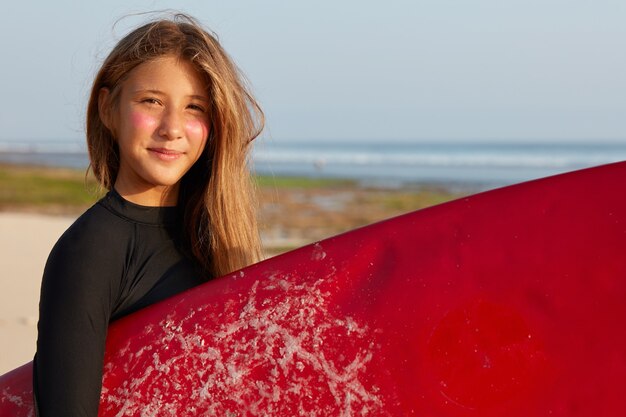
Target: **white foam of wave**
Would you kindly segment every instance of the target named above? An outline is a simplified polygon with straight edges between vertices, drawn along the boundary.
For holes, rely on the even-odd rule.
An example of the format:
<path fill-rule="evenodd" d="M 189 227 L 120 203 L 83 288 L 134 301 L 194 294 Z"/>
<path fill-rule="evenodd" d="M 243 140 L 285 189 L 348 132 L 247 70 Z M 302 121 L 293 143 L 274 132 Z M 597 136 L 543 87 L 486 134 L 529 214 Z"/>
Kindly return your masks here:
<path fill-rule="evenodd" d="M 325 152 L 321 151 L 307 152 L 292 150 L 257 151 L 254 158 L 255 162 L 262 163 L 299 163 L 313 165 L 318 164 L 357 165 L 391 165 L 435 167 L 518 167 L 541 168 L 559 168 L 591 166 L 614 162 L 626 159 L 626 151 L 619 153 L 602 152 L 549 154 L 538 152 L 484 152 L 466 153 L 432 152 L 390 153 L 360 152 L 356 150 L 352 152 Z"/>

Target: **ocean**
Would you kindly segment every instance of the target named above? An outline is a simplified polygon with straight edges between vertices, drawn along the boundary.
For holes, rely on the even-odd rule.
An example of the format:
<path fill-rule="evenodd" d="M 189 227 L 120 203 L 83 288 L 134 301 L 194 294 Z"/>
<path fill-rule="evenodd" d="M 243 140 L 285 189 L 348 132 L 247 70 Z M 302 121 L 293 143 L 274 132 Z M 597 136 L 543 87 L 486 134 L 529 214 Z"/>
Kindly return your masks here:
<path fill-rule="evenodd" d="M 496 187 L 602 164 L 626 160 L 626 139 L 623 143 L 563 142 L 459 142 L 329 141 L 292 141 L 261 138 L 255 145 L 252 161 L 254 170 L 260 174 L 280 176 L 286 175 L 320 178 L 344 178 L 357 180 L 367 185 L 394 187 L 411 185 L 438 184 L 465 186 L 484 189 Z M 85 168 L 88 163 L 85 146 L 74 141 L 0 141 L 0 162 L 6 162 L 80 168 Z"/>

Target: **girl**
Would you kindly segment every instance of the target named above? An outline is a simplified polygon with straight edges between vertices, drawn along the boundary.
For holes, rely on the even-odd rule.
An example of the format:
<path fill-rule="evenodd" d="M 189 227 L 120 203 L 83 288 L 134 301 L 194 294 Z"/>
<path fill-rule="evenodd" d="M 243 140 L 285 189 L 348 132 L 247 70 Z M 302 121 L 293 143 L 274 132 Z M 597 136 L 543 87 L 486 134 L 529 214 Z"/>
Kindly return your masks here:
<path fill-rule="evenodd" d="M 243 82 L 238 70 L 214 37 L 188 16 L 177 15 L 170 19 L 154 21 L 134 30 L 120 41 L 104 62 L 94 81 L 87 111 L 87 143 L 93 174 L 108 193 L 78 219 L 63 235 L 52 250 L 45 268 L 41 293 L 37 348 L 33 378 L 36 409 L 40 416 L 96 416 L 98 412 L 105 340 L 109 323 L 136 310 L 199 284 L 208 279 L 240 268 L 260 260 L 260 248 L 247 162 L 250 144 L 263 128 L 263 114 Z"/>

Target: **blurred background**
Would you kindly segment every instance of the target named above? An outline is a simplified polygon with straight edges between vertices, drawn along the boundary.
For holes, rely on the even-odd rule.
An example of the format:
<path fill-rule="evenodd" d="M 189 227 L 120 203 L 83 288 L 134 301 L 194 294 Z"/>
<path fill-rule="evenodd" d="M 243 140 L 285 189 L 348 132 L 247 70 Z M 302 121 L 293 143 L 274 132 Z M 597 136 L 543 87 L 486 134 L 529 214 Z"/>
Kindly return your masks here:
<path fill-rule="evenodd" d="M 12 1 L 4 4 L 0 20 L 0 218 L 3 273 L 0 284 L 6 297 L 0 305 L 19 304 L 20 313 L 6 307 L 0 313 L 0 330 L 14 329 L 0 347 L 5 358 L 19 331 L 32 338 L 41 270 L 50 247 L 71 221 L 98 198 L 96 187 L 84 171 L 88 164 L 84 142 L 84 115 L 91 82 L 103 58 L 127 30 L 155 16 L 141 12 L 173 9 L 189 13 L 213 30 L 246 75 L 267 116 L 267 129 L 256 142 L 252 163 L 259 186 L 261 231 L 268 256 L 365 224 L 483 190 L 590 166 L 626 159 L 626 3 L 621 0 L 476 0 L 304 1 L 202 0 L 185 2 L 118 0 L 95 2 L 60 0 L 54 2 Z M 0 359 L 0 373 L 13 367 L 15 361 Z M 26 281 L 19 294 L 4 291 Z"/>
<path fill-rule="evenodd" d="M 10 2 L 0 17 L 2 60 L 0 83 L 0 162 L 83 169 L 88 165 L 84 142 L 84 114 L 92 77 L 114 43 L 133 27 L 156 15 L 142 12 L 174 9 L 190 13 L 219 35 L 220 40 L 245 73 L 267 115 L 267 128 L 255 145 L 253 164 L 265 188 L 275 186 L 272 198 L 281 200 L 285 177 L 299 178 L 289 188 L 343 188 L 337 198 L 321 197 L 310 208 L 319 219 L 318 208 L 340 210 L 354 199 L 344 188 L 417 191 L 429 188 L 439 192 L 468 193 L 626 158 L 626 25 L 626 3 L 616 0 L 509 0 L 333 1 L 137 1 L 83 2 L 64 0 L 56 2 Z M 397 203 L 400 211 L 419 207 L 420 203 Z M 274 222 L 268 213 L 266 236 L 271 236 Z M 294 199 L 306 202 L 312 198 L 307 193 Z M 3 195 L 2 208 L 11 205 Z M 315 232 L 312 240 L 325 236 Z"/>

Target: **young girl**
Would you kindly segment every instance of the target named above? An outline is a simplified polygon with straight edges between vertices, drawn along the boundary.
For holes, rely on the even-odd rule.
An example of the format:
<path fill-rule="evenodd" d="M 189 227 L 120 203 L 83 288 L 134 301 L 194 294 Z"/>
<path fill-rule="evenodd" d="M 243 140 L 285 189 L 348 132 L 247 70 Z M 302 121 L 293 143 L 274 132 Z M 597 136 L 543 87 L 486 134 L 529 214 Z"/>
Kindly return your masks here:
<path fill-rule="evenodd" d="M 214 37 L 187 16 L 178 15 L 171 19 L 155 21 L 133 31 L 120 41 L 104 62 L 94 81 L 87 112 L 87 143 L 93 174 L 108 193 L 78 219 L 63 235 L 52 250 L 45 268 L 41 293 L 37 348 L 33 378 L 36 408 L 40 416 L 96 416 L 98 412 L 105 341 L 109 323 L 141 308 L 218 276 L 256 262 L 261 256 L 247 161 L 251 142 L 262 130 L 263 114 L 243 82 L 238 70 Z"/>

